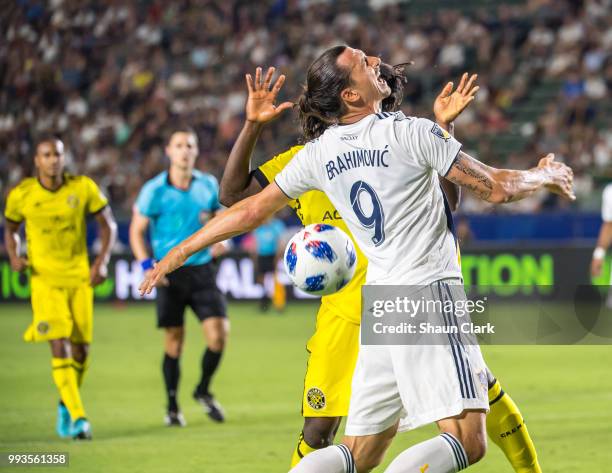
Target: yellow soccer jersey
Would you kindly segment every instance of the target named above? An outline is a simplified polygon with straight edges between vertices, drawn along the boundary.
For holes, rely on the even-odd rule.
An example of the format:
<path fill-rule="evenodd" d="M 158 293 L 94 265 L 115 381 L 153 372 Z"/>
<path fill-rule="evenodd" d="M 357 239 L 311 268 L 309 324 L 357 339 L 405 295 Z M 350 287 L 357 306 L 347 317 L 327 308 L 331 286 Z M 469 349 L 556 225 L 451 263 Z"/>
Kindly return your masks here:
<path fill-rule="evenodd" d="M 47 284 L 61 287 L 78 285 L 89 280 L 89 266 L 86 239 L 86 216 L 100 211 L 109 203 L 93 180 L 85 176 L 77 176 L 65 175 L 63 185 L 54 192 L 43 187 L 37 178 L 26 178 L 9 193 L 5 213 L 5 219 L 18 223 L 25 221 L 28 257 L 32 276 L 42 277 Z"/>
<path fill-rule="evenodd" d="M 340 291 L 331 295 L 322 297 L 322 304 L 339 316 L 360 325 L 361 307 L 361 287 L 365 282 L 367 266 L 367 260 L 365 256 L 360 250 L 345 223 L 326 195 L 320 191 L 316 190 L 304 193 L 298 199 L 292 200 L 289 204 L 304 225 L 316 223 L 328 223 L 339 227 L 349 235 L 355 244 L 357 252 L 357 265 L 354 276 L 350 282 Z M 304 146 L 295 146 L 276 156 L 258 168 L 255 172 L 255 176 L 263 187 L 273 181 L 275 177 Z"/>

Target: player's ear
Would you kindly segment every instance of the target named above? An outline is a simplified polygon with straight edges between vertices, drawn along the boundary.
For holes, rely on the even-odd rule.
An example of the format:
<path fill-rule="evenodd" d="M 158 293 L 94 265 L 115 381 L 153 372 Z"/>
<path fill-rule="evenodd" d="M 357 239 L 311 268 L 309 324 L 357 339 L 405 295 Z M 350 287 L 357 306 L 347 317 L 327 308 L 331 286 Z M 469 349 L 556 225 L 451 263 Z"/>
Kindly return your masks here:
<path fill-rule="evenodd" d="M 340 95 L 343 101 L 347 102 L 349 104 L 353 104 L 359 100 L 360 96 L 358 92 L 354 89 L 350 88 L 347 88 L 343 89 Z"/>

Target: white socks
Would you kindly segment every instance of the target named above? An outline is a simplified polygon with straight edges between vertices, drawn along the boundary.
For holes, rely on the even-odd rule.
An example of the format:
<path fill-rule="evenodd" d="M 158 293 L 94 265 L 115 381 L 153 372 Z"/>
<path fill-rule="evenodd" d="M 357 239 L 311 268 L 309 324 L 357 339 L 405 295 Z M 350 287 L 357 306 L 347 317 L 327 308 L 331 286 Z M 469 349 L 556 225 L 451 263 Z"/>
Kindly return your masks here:
<path fill-rule="evenodd" d="M 406 450 L 396 457 L 385 471 L 385 473 L 455 473 L 468 467 L 467 456 L 462 445 L 455 437 L 448 433 L 443 434 L 413 446 Z M 344 445 L 340 444 L 317 450 L 305 456 L 289 473 L 357 473 L 350 450 Z"/>
<path fill-rule="evenodd" d="M 406 450 L 396 457 L 385 471 L 385 473 L 406 473 L 410 472 L 433 473 L 455 473 L 467 467 L 468 463 L 467 456 L 462 445 L 455 437 L 448 433 L 444 433 L 438 436 L 413 446 Z"/>
<path fill-rule="evenodd" d="M 350 450 L 345 445 L 341 444 L 317 450 L 305 456 L 295 467 L 290 470 L 290 473 L 356 473 L 353 459 Z"/>

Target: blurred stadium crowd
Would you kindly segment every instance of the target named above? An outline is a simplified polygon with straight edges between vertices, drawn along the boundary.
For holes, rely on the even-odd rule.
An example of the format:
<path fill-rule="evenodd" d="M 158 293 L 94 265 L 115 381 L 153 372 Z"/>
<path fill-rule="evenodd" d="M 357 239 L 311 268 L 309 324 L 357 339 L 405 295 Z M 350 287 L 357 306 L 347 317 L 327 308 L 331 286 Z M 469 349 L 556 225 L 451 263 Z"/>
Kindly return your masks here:
<path fill-rule="evenodd" d="M 58 132 L 66 142 L 71 171 L 90 175 L 107 191 L 117 215 L 126 217 L 142 183 L 165 167 L 163 141 L 166 128 L 179 120 L 190 123 L 199 133 L 201 156 L 199 167 L 220 176 L 227 156 L 242 124 L 245 95 L 244 74 L 258 66 L 274 65 L 288 76 L 281 99 L 296 100 L 309 63 L 325 48 L 342 42 L 380 56 L 391 64 L 413 60 L 404 112 L 430 117 L 433 99 L 445 82 L 467 71 L 479 73 L 480 90 L 475 104 L 457 121 L 457 135 L 467 151 L 486 163 L 524 168 L 534 165 L 538 157 L 550 151 L 575 168 L 578 199 L 587 206 L 596 186 L 612 176 L 612 139 L 610 98 L 612 83 L 612 20 L 610 0 L 537 0 L 502 2 L 470 0 L 460 2 L 440 1 L 434 12 L 428 0 L 321 1 L 291 0 L 252 2 L 229 0 L 107 0 L 15 0 L 0 13 L 3 39 L 0 43 L 0 194 L 32 171 L 33 143 L 39 133 Z M 266 128 L 257 147 L 258 164 L 299 139 L 297 121 L 288 117 Z M 553 198 L 535 198 L 512 207 L 512 211 L 531 211 L 568 205 Z M 483 204 L 466 198 L 464 211 L 486 211 Z"/>

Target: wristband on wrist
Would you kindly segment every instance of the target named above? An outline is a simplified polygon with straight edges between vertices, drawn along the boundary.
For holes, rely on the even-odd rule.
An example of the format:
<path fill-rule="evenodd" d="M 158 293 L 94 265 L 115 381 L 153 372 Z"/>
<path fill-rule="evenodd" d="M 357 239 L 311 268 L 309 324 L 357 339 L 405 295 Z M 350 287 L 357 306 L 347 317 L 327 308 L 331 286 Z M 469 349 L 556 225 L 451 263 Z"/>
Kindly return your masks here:
<path fill-rule="evenodd" d="M 604 259 L 606 254 L 606 250 L 602 247 L 596 247 L 593 253 L 593 259 Z"/>
<path fill-rule="evenodd" d="M 140 261 L 140 264 L 143 271 L 147 271 L 148 270 L 153 269 L 154 265 L 154 261 L 155 262 L 153 258 L 148 258 Z"/>

